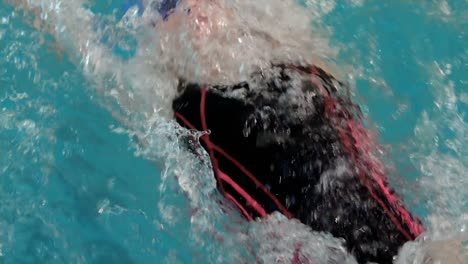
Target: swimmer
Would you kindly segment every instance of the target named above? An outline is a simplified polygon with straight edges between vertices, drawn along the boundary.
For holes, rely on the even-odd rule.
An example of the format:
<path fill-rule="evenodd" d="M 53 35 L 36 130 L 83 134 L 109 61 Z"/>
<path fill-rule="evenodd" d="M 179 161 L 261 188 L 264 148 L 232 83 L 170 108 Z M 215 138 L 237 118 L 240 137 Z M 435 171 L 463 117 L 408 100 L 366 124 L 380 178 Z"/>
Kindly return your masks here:
<path fill-rule="evenodd" d="M 202 136 L 200 141 L 210 156 L 219 191 L 250 221 L 277 211 L 290 218 L 296 218 L 316 231 L 328 232 L 336 237 L 344 239 L 346 248 L 354 255 L 359 263 L 391 263 L 403 243 L 416 239 L 424 230 L 422 223 L 406 210 L 394 192 L 388 187 L 381 163 L 372 156 L 370 138 L 360 122 L 359 109 L 346 94 L 346 86 L 321 67 L 293 60 L 285 60 L 281 62 L 273 62 L 250 72 L 245 80 L 226 83 L 193 80 L 179 73 L 178 95 L 173 102 L 173 108 L 177 122 L 188 129 L 211 132 Z M 217 1 L 203 1 L 185 0 L 173 5 L 168 9 L 160 9 L 165 22 L 157 26 L 159 31 L 169 31 L 181 26 L 186 16 L 193 16 L 193 39 L 217 35 L 212 31 L 221 30 L 209 22 L 220 26 L 234 14 L 227 11 L 216 11 L 216 17 L 206 17 L 199 3 L 217 7 Z M 272 49 L 281 43 L 264 34 Z"/>

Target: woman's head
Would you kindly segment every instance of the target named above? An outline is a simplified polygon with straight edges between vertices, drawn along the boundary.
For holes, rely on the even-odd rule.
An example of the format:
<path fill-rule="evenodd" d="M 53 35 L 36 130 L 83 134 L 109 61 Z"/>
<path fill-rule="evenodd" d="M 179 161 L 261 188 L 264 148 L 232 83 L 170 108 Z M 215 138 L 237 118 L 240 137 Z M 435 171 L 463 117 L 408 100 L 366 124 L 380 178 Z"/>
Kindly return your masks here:
<path fill-rule="evenodd" d="M 259 0 L 255 1 L 233 0 L 167 0 L 160 5 L 164 14 L 169 14 L 164 22 L 156 24 L 158 35 L 158 40 L 161 51 L 159 59 L 167 65 L 180 76 L 197 81 L 230 83 L 245 80 L 255 70 L 266 67 L 272 62 L 278 63 L 286 61 L 318 63 L 315 57 L 325 57 L 327 50 L 323 48 L 322 39 L 311 34 L 309 19 L 306 11 L 297 6 L 294 1 L 274 0 Z"/>

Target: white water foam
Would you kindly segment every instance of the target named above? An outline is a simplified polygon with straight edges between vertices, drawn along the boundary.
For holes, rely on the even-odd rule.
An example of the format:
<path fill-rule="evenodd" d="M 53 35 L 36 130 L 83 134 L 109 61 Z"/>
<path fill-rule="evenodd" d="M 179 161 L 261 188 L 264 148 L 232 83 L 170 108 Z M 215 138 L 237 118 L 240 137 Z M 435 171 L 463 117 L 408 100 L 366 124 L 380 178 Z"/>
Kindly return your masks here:
<path fill-rule="evenodd" d="M 337 51 L 329 47 L 327 32 L 321 31 L 313 34 L 310 28 L 311 23 L 319 21 L 321 16 L 333 10 L 336 4 L 332 1 L 306 1 L 306 9 L 299 8 L 291 1 L 268 0 L 250 1 L 223 1 L 213 6 L 203 6 L 200 15 L 211 18 L 209 30 L 194 36 L 189 34 L 197 30 L 195 22 L 186 16 L 181 18 L 170 31 L 160 27 L 161 23 L 151 10 L 146 10 L 143 17 L 136 16 L 136 9 L 130 9 L 124 19 L 125 23 L 115 23 L 110 32 L 120 30 L 138 38 L 141 43 L 135 57 L 127 61 L 118 58 L 99 40 L 103 33 L 94 26 L 102 18 L 83 7 L 84 2 L 76 0 L 65 1 L 51 0 L 23 0 L 12 3 L 35 14 L 38 19 L 34 24 L 39 29 L 52 33 L 67 52 L 75 56 L 76 62 L 81 65 L 96 89 L 89 92 L 103 95 L 103 102 L 122 123 L 122 127 L 115 130 L 138 139 L 137 154 L 158 163 L 163 170 L 160 192 L 168 191 L 170 181 L 176 179 L 180 187 L 188 197 L 192 207 L 198 209 L 191 215 L 192 239 L 201 243 L 206 242 L 203 234 L 216 230 L 215 223 L 221 220 L 223 213 L 212 197 L 215 190 L 215 185 L 207 155 L 198 147 L 198 153 L 190 153 L 180 141 L 181 137 L 198 135 L 180 128 L 171 118 L 171 103 L 176 93 L 175 88 L 178 74 L 196 80 L 219 82 L 228 82 L 245 78 L 256 67 L 265 67 L 270 61 L 295 60 L 318 63 L 333 59 Z M 467 194 L 459 188 L 466 185 L 466 179 L 459 176 L 465 173 L 467 160 L 459 161 L 439 153 L 431 140 L 442 126 L 451 126 L 456 133 L 455 139 L 445 143 L 460 156 L 468 156 L 463 146 L 467 141 L 463 131 L 467 126 L 451 106 L 460 98 L 453 94 L 450 81 L 434 80 L 434 87 L 446 87 L 438 97 L 438 107 L 446 109 L 450 116 L 424 114 L 415 130 L 416 134 L 423 132 L 419 143 L 434 147 L 427 158 L 427 150 L 419 148 L 412 157 L 413 161 L 427 176 L 421 182 L 421 188 L 439 198 L 433 200 L 430 228 L 426 235 L 418 241 L 406 244 L 396 262 L 401 263 L 426 263 L 428 253 L 440 242 L 466 240 L 466 226 L 467 216 L 463 214 Z M 265 220 L 250 224 L 246 231 L 240 227 L 236 229 L 241 235 L 227 231 L 223 234 L 226 250 L 249 240 L 259 244 L 258 257 L 264 263 L 288 263 L 292 258 L 295 243 L 302 244 L 301 254 L 317 263 L 354 263 L 353 259 L 346 254 L 339 240 L 324 234 L 311 232 L 307 226 L 274 215 Z M 177 215 L 169 214 L 163 216 L 170 223 Z M 231 260 L 239 260 L 243 257 L 232 252 Z M 457 255 L 449 250 L 441 256 Z M 149 22 L 155 22 L 160 31 L 154 29 Z M 364 1 L 352 1 L 358 7 Z M 162 201 L 159 208 L 167 208 Z M 112 106 L 112 101 L 117 103 L 118 107 Z M 260 243 L 266 239 L 271 243 Z"/>

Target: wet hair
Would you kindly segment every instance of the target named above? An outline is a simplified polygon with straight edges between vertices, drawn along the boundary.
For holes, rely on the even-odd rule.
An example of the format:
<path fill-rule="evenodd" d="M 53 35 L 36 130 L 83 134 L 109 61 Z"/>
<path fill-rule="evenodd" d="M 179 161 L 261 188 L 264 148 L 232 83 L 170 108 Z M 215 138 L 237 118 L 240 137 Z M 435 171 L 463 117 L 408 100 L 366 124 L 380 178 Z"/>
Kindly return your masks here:
<path fill-rule="evenodd" d="M 248 220 L 278 211 L 287 216 L 296 218 L 316 231 L 328 232 L 345 240 L 345 245 L 360 263 L 373 262 L 390 264 L 401 246 L 407 241 L 415 239 L 423 230 L 421 223 L 404 208 L 395 194 L 387 185 L 385 177 L 379 170 L 375 160 L 370 158 L 366 144 L 365 131 L 360 123 L 358 107 L 339 91 L 345 87 L 329 74 L 317 67 L 285 65 L 273 65 L 271 70 L 255 73 L 249 81 L 233 85 L 211 85 L 181 82 L 181 94 L 173 101 L 173 108 L 178 122 L 187 128 L 212 131 L 209 135 L 202 136 L 201 143 L 210 155 L 219 191 L 237 206 Z"/>

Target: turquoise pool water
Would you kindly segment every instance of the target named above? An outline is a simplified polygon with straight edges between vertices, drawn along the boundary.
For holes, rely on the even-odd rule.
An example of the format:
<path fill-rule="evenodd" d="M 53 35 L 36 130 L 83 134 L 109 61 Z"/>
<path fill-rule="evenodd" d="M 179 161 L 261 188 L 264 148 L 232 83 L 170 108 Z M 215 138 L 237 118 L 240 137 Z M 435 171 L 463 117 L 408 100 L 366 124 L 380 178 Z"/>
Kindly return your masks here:
<path fill-rule="evenodd" d="M 218 233 L 206 234 L 191 226 L 194 208 L 175 179 L 167 178 L 151 155 L 136 155 L 135 136 L 119 132 L 122 122 L 109 107 L 105 96 L 93 89 L 97 85 L 75 61 L 67 45 L 55 39 L 48 31 L 38 30 L 34 15 L 4 0 L 0 2 L 0 263 L 232 263 L 232 251 L 240 252 L 246 262 L 252 261 L 249 246 L 238 243 L 237 233 L 225 228 L 214 228 Z M 466 136 L 468 103 L 466 34 L 468 6 L 466 0 L 428 1 L 418 4 L 405 1 L 304 1 L 305 8 L 316 8 L 321 14 L 315 22 L 329 32 L 331 45 L 339 48 L 340 54 L 335 60 L 356 84 L 355 98 L 360 102 L 373 127 L 379 132 L 379 140 L 384 147 L 384 159 L 390 164 L 392 185 L 398 187 L 411 209 L 417 213 L 429 227 L 431 235 L 435 237 L 445 234 L 465 234 L 468 215 L 467 179 L 468 153 L 465 146 L 468 141 Z M 110 1 L 89 6 L 95 13 L 112 13 L 107 10 L 118 9 L 124 1 Z M 229 219 L 215 212 L 216 226 L 228 226 Z M 117 47 L 114 51 L 125 57 L 132 54 Z M 247 228 L 245 223 L 238 228 Z"/>

